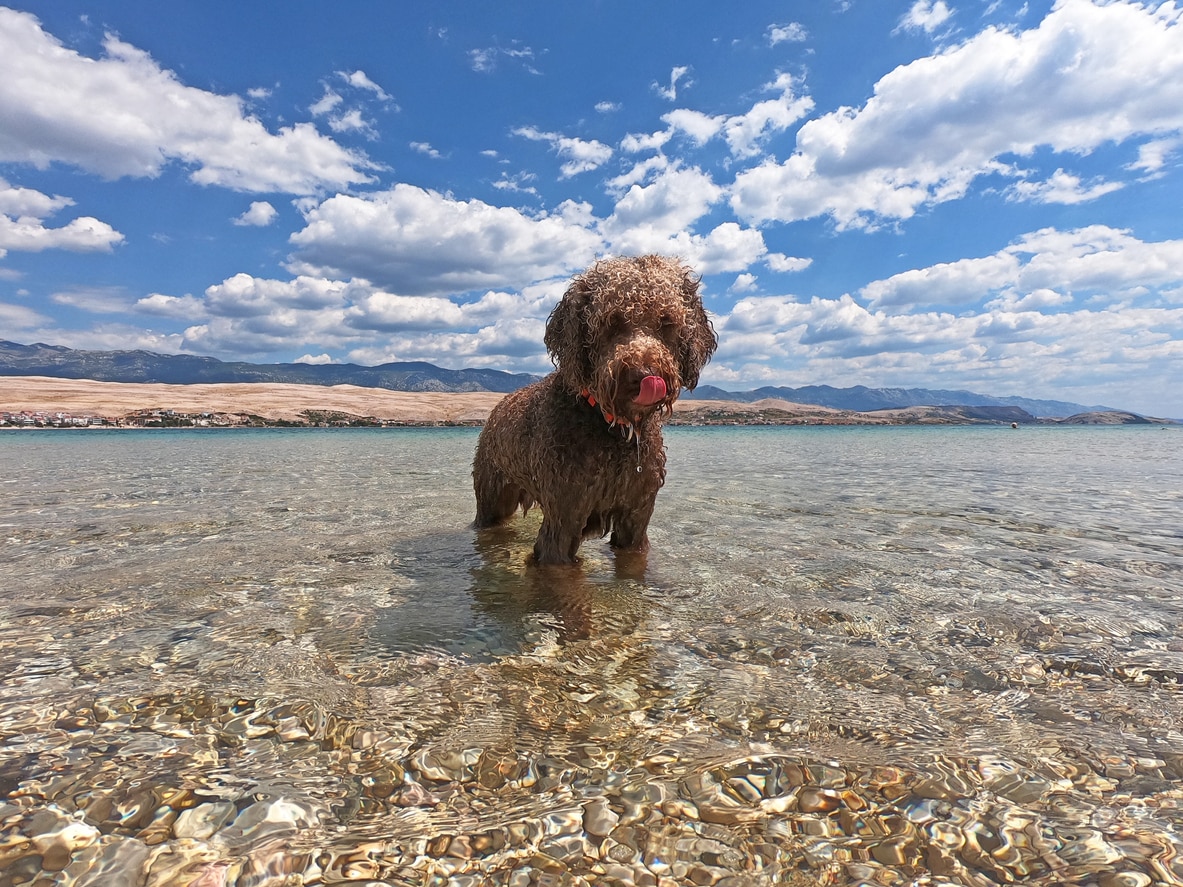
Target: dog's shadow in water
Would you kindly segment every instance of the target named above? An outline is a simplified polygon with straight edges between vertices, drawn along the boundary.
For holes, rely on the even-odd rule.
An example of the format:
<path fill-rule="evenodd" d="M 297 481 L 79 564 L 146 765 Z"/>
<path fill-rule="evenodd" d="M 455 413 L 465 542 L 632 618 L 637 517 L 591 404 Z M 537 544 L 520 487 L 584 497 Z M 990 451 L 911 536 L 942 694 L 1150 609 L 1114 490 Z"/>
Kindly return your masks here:
<path fill-rule="evenodd" d="M 372 628 L 375 638 L 388 650 L 401 653 L 430 650 L 472 659 L 491 659 L 526 651 L 547 631 L 561 644 L 629 633 L 643 620 L 646 556 L 633 553 L 614 554 L 593 544 L 584 546 L 583 561 L 577 565 L 537 566 L 529 558 L 537 531 L 536 522 L 528 519 L 489 529 L 430 535 L 400 542 L 392 554 L 392 568 L 405 585 L 399 592 L 405 602 L 380 612 Z"/>

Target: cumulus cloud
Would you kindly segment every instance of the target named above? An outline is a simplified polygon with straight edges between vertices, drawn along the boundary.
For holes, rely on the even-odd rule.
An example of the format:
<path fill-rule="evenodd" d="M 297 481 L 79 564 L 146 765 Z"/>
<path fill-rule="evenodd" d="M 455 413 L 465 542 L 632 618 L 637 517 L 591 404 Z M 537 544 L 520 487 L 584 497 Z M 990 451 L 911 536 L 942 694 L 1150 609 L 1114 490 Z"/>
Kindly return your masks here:
<path fill-rule="evenodd" d="M 503 172 L 500 179 L 492 183 L 493 187 L 502 191 L 522 193 L 538 196 L 538 189 L 530 183 L 537 180 L 536 174 L 525 172 L 512 175 Z"/>
<path fill-rule="evenodd" d="M 613 213 L 596 226 L 614 254 L 656 253 L 680 256 L 700 273 L 709 274 L 743 270 L 762 257 L 767 250 L 762 234 L 755 229 L 743 227 L 734 222 L 722 222 L 703 235 L 692 233 L 695 225 L 725 193 L 703 170 L 695 167 L 663 166 L 645 183 L 633 183 L 616 203 Z"/>
<path fill-rule="evenodd" d="M 302 195 L 367 182 L 373 163 L 318 133 L 311 124 L 296 124 L 271 133 L 259 120 L 246 113 L 243 99 L 186 86 L 171 72 L 160 67 L 147 53 L 108 34 L 103 42 L 104 56 L 94 59 L 83 56 L 44 31 L 33 15 L 0 7 L 0 117 L 6 122 L 0 130 L 0 162 L 27 163 L 42 169 L 57 160 L 109 178 L 158 176 L 170 161 L 189 167 L 191 181 L 249 192 L 275 191 Z"/>
<path fill-rule="evenodd" d="M 233 220 L 233 224 L 240 226 L 266 227 L 271 224 L 276 218 L 278 214 L 276 209 L 268 201 L 255 201 L 250 204 L 249 208 Z"/>
<path fill-rule="evenodd" d="M 766 36 L 771 47 L 783 42 L 801 42 L 807 39 L 807 32 L 802 24 L 795 22 L 791 22 L 783 25 L 772 24 L 767 27 Z"/>
<path fill-rule="evenodd" d="M 322 97 L 312 104 L 308 109 L 313 116 L 322 116 L 331 113 L 342 104 L 344 100 L 341 95 L 326 85 Z"/>
<path fill-rule="evenodd" d="M 629 135 L 622 144 L 622 149 L 630 153 L 651 149 L 659 149 L 676 135 L 686 136 L 695 146 L 701 146 L 720 135 L 725 139 L 734 158 L 749 158 L 759 153 L 769 138 L 784 130 L 813 110 L 814 103 L 811 97 L 796 95 L 796 82 L 791 75 L 782 73 L 772 82 L 764 86 L 764 91 L 777 93 L 776 97 L 758 102 L 741 115 L 710 115 L 691 109 L 676 109 L 665 114 L 662 119 L 668 126 L 666 132 L 647 136 Z"/>
<path fill-rule="evenodd" d="M 9 250 L 39 252 L 48 249 L 61 249 L 76 252 L 110 252 L 114 246 L 124 241 L 124 236 L 106 223 L 89 216 L 74 219 L 62 227 L 46 227 L 45 219 L 75 202 L 68 197 L 46 195 L 33 189 L 12 186 L 0 178 L 0 257 L 4 257 Z"/>
<path fill-rule="evenodd" d="M 991 294 L 1007 293 L 1011 303 L 1034 292 L 1045 293 L 1037 300 L 1044 306 L 1052 304 L 1047 293 L 1058 293 L 1053 304 L 1062 304 L 1073 295 L 1100 294 L 1103 298 L 1117 300 L 1133 287 L 1171 288 L 1183 285 L 1183 239 L 1144 243 L 1128 231 L 1100 225 L 1065 231 L 1048 228 L 1027 234 L 991 256 L 964 259 L 912 270 L 866 284 L 859 293 L 874 307 L 905 308 L 934 304 L 956 306 L 976 303 Z"/>
<path fill-rule="evenodd" d="M 1120 311 L 1086 309 L 1048 314 L 1035 309 L 1037 294 L 1026 305 L 1000 304 L 980 314 L 956 315 L 937 310 L 895 315 L 863 307 L 848 295 L 835 299 L 749 296 L 739 300 L 729 314 L 716 320 L 721 344 L 717 358 L 720 373 L 749 379 L 777 366 L 775 379 L 782 384 L 835 380 L 830 384 L 908 384 L 908 380 L 940 378 L 942 386 L 1032 395 L 1031 373 L 1036 366 L 1041 382 L 1070 399 L 1074 386 L 1090 387 L 1096 392 L 1099 379 L 1111 380 L 1099 390 L 1112 391 L 1115 401 L 1129 403 L 1144 396 L 1145 386 L 1168 385 L 1172 370 L 1183 357 L 1183 343 L 1177 335 L 1183 327 L 1183 308 L 1153 307 Z M 1095 379 L 1082 378 L 1083 367 L 1091 368 Z"/>
<path fill-rule="evenodd" d="M 647 184 L 633 184 L 616 203 L 612 216 L 603 223 L 602 228 L 610 241 L 616 242 L 634 232 L 644 229 L 657 232 L 663 237 L 688 229 L 718 201 L 724 196 L 724 190 L 714 182 L 709 174 L 696 167 L 673 167 L 662 170 Z"/>
<path fill-rule="evenodd" d="M 729 291 L 734 293 L 749 292 L 757 289 L 757 276 L 746 272 L 738 275 L 729 288 Z"/>
<path fill-rule="evenodd" d="M 1167 3 L 1153 8 L 1131 3 L 1092 4 L 1086 0 L 1060 0 L 1038 27 L 1018 33 L 991 27 L 947 51 L 896 68 L 877 82 L 873 96 L 862 108 L 843 108 L 807 122 L 798 130 L 795 153 L 782 162 L 767 161 L 736 176 L 731 201 L 736 214 L 749 221 L 796 220 L 828 214 L 841 229 L 909 218 L 921 207 L 962 197 L 978 176 L 1016 174 L 1002 159 L 1010 155 L 1027 156 L 1043 146 L 1057 153 L 1084 155 L 1107 143 L 1121 143 L 1138 136 L 1171 137 L 1183 130 L 1183 10 Z M 1044 200 L 1049 192 L 1036 190 L 1030 196 Z"/>
<path fill-rule="evenodd" d="M 517 285 L 568 273 L 585 265 L 603 246 L 601 238 L 589 230 L 587 212 L 574 204 L 564 204 L 551 213 L 530 216 L 511 208 L 493 206 L 478 200 L 461 200 L 401 183 L 389 190 L 363 195 L 336 195 L 307 210 L 305 227 L 289 238 L 297 250 L 289 266 L 294 272 L 334 278 L 363 278 L 401 295 L 445 295 L 478 289 Z"/>
<path fill-rule="evenodd" d="M 412 141 L 408 146 L 414 151 L 424 155 L 433 159 L 440 159 L 442 154 L 429 143 L 424 142 Z"/>
<path fill-rule="evenodd" d="M 388 106 L 392 103 L 392 97 L 361 70 L 351 72 L 336 71 L 338 82 L 343 82 L 354 97 L 353 103 L 347 106 L 345 97 L 325 82 L 323 96 L 307 109 L 315 117 L 324 117 L 330 129 L 336 133 L 357 132 L 371 139 L 378 138 L 375 122 L 366 117 L 358 102 L 357 92 L 372 93 L 374 98 Z"/>
<path fill-rule="evenodd" d="M 764 89 L 780 93 L 777 97 L 759 102 L 743 114 L 728 118 L 721 128 L 733 157 L 746 158 L 758 154 L 769 137 L 783 131 L 810 112 L 815 105 L 811 97 L 795 95 L 795 82 L 791 75 L 782 74 L 772 83 L 767 85 Z"/>
<path fill-rule="evenodd" d="M 562 178 L 568 178 L 577 174 L 597 169 L 611 158 L 613 151 L 610 147 L 594 140 L 584 140 L 564 136 L 558 133 L 541 131 L 534 127 L 515 127 L 513 134 L 535 141 L 547 142 L 558 155 L 565 160 L 560 169 Z"/>
<path fill-rule="evenodd" d="M 922 30 L 927 33 L 932 33 L 952 17 L 952 12 L 943 0 L 916 0 L 901 20 L 900 27 L 907 30 Z"/>
<path fill-rule="evenodd" d="M 745 296 L 715 319 L 721 342 L 714 379 L 761 379 L 781 385 L 828 381 L 832 384 L 907 385 L 939 377 L 941 386 L 1040 396 L 1031 379 L 1057 398 L 1123 406 L 1147 402 L 1147 392 L 1171 391 L 1183 356 L 1183 241 L 1142 241 L 1128 231 L 1099 225 L 1070 230 L 1047 228 L 1028 233 L 995 254 L 919 268 L 868 284 L 858 294 L 827 298 L 787 295 Z"/>
<path fill-rule="evenodd" d="M 809 267 L 813 262 L 812 258 L 793 257 L 778 253 L 770 253 L 763 258 L 769 268 L 775 272 L 782 273 L 789 273 L 803 270 Z"/>
<path fill-rule="evenodd" d="M 157 293 L 153 293 L 136 301 L 135 310 L 139 313 L 183 320 L 195 320 L 205 317 L 208 313 L 203 300 L 191 295 L 186 295 L 180 297 Z"/>
<path fill-rule="evenodd" d="M 491 290 L 474 299 L 398 295 L 361 279 L 342 281 L 301 276 L 286 280 L 238 274 L 208 288 L 201 297 L 172 297 L 156 294 L 138 302 L 138 311 L 194 320 L 179 338 L 179 347 L 202 353 L 265 357 L 298 344 L 311 349 L 299 362 L 320 363 L 333 362 L 332 354 L 345 352 L 351 361 L 373 364 L 396 360 L 425 360 L 446 366 L 490 366 L 531 371 L 543 370 L 547 359 L 542 344 L 543 323 L 568 282 L 564 279 L 523 286 L 517 291 Z"/>

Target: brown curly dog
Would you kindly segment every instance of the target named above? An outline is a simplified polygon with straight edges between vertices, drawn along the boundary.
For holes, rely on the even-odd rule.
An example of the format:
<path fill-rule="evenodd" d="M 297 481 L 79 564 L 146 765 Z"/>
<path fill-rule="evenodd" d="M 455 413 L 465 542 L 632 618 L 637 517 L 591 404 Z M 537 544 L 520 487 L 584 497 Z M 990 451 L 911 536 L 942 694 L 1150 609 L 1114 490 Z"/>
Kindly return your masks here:
<path fill-rule="evenodd" d="M 538 503 L 544 516 L 533 550 L 537 564 L 574 563 L 582 539 L 611 534 L 610 544 L 617 550 L 647 551 L 647 529 L 665 473 L 665 450 L 660 425 L 682 390 L 696 388 L 701 370 L 717 348 L 717 339 L 699 296 L 699 278 L 679 261 L 652 255 L 601 261 L 575 278 L 548 320 L 544 342 L 557 368 L 553 374 L 505 397 L 493 410 L 479 437 L 473 466 L 477 528 L 491 527 Z"/>

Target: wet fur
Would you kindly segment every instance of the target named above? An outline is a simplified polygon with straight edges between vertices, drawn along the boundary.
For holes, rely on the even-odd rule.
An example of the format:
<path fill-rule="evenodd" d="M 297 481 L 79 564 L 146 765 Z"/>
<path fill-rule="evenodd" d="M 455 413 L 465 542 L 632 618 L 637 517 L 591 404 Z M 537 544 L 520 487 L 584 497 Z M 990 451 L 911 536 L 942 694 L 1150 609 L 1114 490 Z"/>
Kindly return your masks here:
<path fill-rule="evenodd" d="M 660 425 L 682 390 L 694 388 L 718 341 L 700 300 L 698 277 L 678 261 L 657 256 L 603 260 L 575 278 L 550 316 L 544 341 L 557 369 L 542 380 L 506 396 L 493 410 L 479 438 L 473 467 L 477 528 L 496 526 L 537 503 L 544 516 L 534 548 L 534 560 L 541 564 L 575 563 L 582 539 L 610 535 L 610 545 L 619 550 L 643 552 L 648 548 L 647 530 L 658 491 L 665 480 L 665 452 Z M 659 375 L 666 384 L 666 398 L 645 407 L 634 402 L 644 376 Z"/>

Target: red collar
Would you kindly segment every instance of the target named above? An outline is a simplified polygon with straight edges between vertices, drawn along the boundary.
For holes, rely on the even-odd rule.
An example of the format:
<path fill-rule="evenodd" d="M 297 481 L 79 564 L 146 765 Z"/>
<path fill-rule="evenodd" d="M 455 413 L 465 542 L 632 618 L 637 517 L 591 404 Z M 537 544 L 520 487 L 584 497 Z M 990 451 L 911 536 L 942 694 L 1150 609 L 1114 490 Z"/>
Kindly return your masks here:
<path fill-rule="evenodd" d="M 590 406 L 594 407 L 599 406 L 602 415 L 604 419 L 610 427 L 619 427 L 623 430 L 628 432 L 630 437 L 634 431 L 632 422 L 625 418 L 616 416 L 607 410 L 603 404 L 599 404 L 594 396 L 588 388 L 581 389 L 580 396 L 586 400 Z"/>

